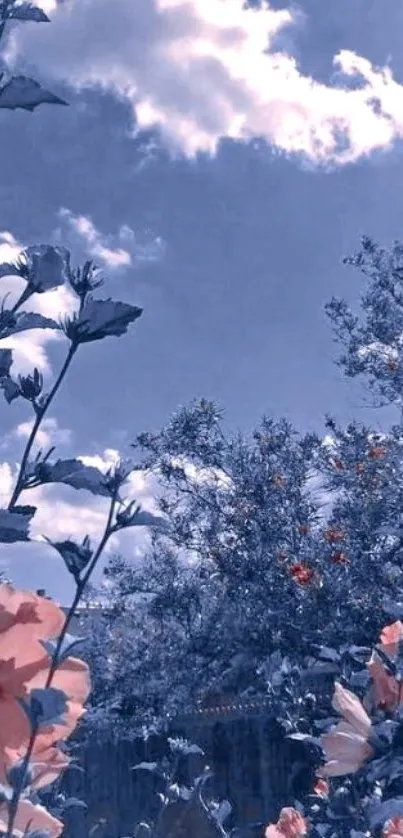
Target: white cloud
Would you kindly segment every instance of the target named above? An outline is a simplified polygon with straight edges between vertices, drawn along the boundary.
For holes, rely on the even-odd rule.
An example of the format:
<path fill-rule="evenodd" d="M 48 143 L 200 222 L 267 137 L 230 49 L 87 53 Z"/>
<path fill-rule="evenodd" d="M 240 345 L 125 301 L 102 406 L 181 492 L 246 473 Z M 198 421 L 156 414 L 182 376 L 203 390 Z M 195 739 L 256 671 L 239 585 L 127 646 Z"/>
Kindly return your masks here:
<path fill-rule="evenodd" d="M 172 466 L 182 468 L 186 477 L 194 486 L 211 485 L 215 485 L 223 489 L 231 489 L 234 485 L 229 475 L 225 474 L 221 469 L 212 467 L 200 467 L 183 457 L 172 457 L 171 462 Z"/>
<path fill-rule="evenodd" d="M 162 238 L 153 234 L 151 230 L 145 228 L 141 233 L 136 233 L 127 225 L 122 225 L 116 234 L 102 235 L 96 227 L 89 216 L 75 215 L 66 208 L 60 208 L 58 215 L 62 222 L 67 228 L 67 235 L 79 240 L 81 247 L 84 243 L 88 255 L 101 264 L 112 270 L 129 267 L 134 263 L 143 263 L 159 261 L 164 255 L 166 245 Z M 57 229 L 54 234 L 62 241 L 66 240 L 62 229 Z"/>
<path fill-rule="evenodd" d="M 5 462 L 6 463 L 0 463 L 0 508 L 8 505 L 11 495 L 15 477 L 13 470 L 10 464 Z"/>
<path fill-rule="evenodd" d="M 122 248 L 114 248 L 108 247 L 105 241 L 93 223 L 90 217 L 81 215 L 75 215 L 66 208 L 59 209 L 59 217 L 66 222 L 72 231 L 84 242 L 89 255 L 111 269 L 116 269 L 131 266 L 131 254 L 126 250 Z M 127 233 L 130 228 L 123 226 L 118 234 L 118 239 L 127 239 Z"/>
<path fill-rule="evenodd" d="M 12 31 L 6 51 L 10 63 L 21 54 L 46 74 L 67 81 L 76 86 L 98 85 L 128 99 L 136 112 L 140 128 L 159 126 L 171 147 L 192 155 L 201 149 L 214 152 L 220 137 L 246 138 L 262 137 L 284 153 L 304 153 L 310 161 L 347 163 L 358 159 L 377 149 L 388 149 L 403 133 L 403 86 L 395 80 L 389 67 L 376 67 L 364 57 L 344 49 L 334 57 L 335 77 L 330 84 L 318 82 L 302 73 L 295 58 L 283 52 L 274 52 L 275 37 L 287 27 L 296 33 L 301 18 L 294 10 L 252 9 L 243 7 L 243 0 L 113 0 L 65 0 L 53 10 L 51 26 L 23 25 Z M 352 90 L 351 79 L 361 83 Z M 48 10 L 54 3 L 46 0 Z"/>
<path fill-rule="evenodd" d="M 41 449 L 48 449 L 53 445 L 57 446 L 64 445 L 68 445 L 72 439 L 72 433 L 70 429 L 59 428 L 57 420 L 53 417 L 44 418 L 38 431 L 35 438 L 36 446 Z M 12 433 L 12 436 L 21 439 L 28 439 L 33 425 L 33 421 L 25 421 L 16 426 Z"/>
<path fill-rule="evenodd" d="M 20 253 L 22 248 L 11 232 L 7 231 L 0 231 L 0 263 L 9 262 L 14 262 Z"/>

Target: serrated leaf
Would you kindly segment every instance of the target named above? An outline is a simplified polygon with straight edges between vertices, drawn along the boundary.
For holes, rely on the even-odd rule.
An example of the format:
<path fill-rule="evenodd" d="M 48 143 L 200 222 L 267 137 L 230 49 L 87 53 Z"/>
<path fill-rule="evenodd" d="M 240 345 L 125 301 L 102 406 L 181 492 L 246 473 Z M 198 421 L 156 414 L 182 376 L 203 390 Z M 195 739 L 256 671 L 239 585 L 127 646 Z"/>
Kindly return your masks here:
<path fill-rule="evenodd" d="M 18 312 L 14 314 L 6 320 L 4 315 L 9 315 L 9 312 L 3 312 L 0 315 L 0 339 L 4 339 L 20 332 L 35 329 L 45 329 L 60 330 L 60 326 L 57 322 L 38 313 Z"/>
<path fill-rule="evenodd" d="M 86 465 L 79 460 L 73 459 L 68 460 L 58 460 L 54 465 L 47 462 L 37 464 L 34 468 L 34 474 L 41 484 L 52 483 L 62 483 L 76 489 L 85 489 L 95 495 L 99 495 L 107 497 L 111 496 L 110 491 L 105 484 L 106 477 L 98 468 Z"/>
<path fill-rule="evenodd" d="M 12 510 L 4 509 L 0 509 L 0 543 L 14 543 L 20 541 L 29 541 L 29 525 L 36 511 L 36 507 L 30 506 L 15 506 Z"/>
<path fill-rule="evenodd" d="M 104 300 L 95 300 L 89 295 L 80 313 L 69 320 L 65 328 L 66 333 L 70 339 L 78 343 L 92 342 L 110 336 L 119 336 L 126 333 L 128 326 L 142 315 L 142 309 L 132 305 L 110 299 Z"/>
<path fill-rule="evenodd" d="M 31 112 L 38 106 L 45 103 L 52 104 L 67 105 L 66 102 L 45 89 L 37 82 L 31 78 L 22 75 L 11 78 L 0 90 L 0 108 L 11 109 L 23 109 Z"/>
<path fill-rule="evenodd" d="M 16 3 L 7 9 L 7 18 L 21 21 L 44 22 L 50 22 L 49 19 L 43 10 L 36 6 L 28 2 L 22 2 L 20 3 Z"/>
<path fill-rule="evenodd" d="M 84 637 L 75 637 L 67 632 L 64 636 L 58 655 L 58 663 L 60 663 L 68 657 L 77 646 L 85 642 L 88 638 Z M 58 640 L 49 639 L 47 640 L 40 640 L 41 644 L 48 654 L 52 660 L 57 647 Z"/>

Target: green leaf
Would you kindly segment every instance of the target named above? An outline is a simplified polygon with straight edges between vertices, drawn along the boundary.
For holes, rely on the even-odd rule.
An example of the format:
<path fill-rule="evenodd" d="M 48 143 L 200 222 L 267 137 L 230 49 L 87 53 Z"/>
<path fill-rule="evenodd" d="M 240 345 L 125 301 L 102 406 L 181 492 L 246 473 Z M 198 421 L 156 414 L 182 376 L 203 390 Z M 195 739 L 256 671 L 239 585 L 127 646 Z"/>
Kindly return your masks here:
<path fill-rule="evenodd" d="M 32 727 L 37 726 L 38 729 L 54 724 L 65 724 L 64 714 L 67 710 L 67 697 L 63 691 L 52 687 L 46 688 L 33 688 L 26 697 L 16 699 L 26 714 L 31 723 Z"/>
<path fill-rule="evenodd" d="M 16 3 L 7 9 L 7 18 L 22 21 L 45 22 L 50 22 L 49 19 L 43 10 L 36 6 L 28 2 Z"/>
<path fill-rule="evenodd" d="M 15 313 L 8 311 L 4 311 L 0 313 L 0 340 L 20 332 L 35 329 L 47 329 L 60 330 L 60 325 L 50 318 L 45 317 L 38 313 L 19 312 Z"/>
<path fill-rule="evenodd" d="M 142 314 L 142 309 L 128 304 L 111 300 L 95 300 L 89 295 L 80 313 L 67 320 L 65 328 L 66 335 L 73 341 L 77 343 L 93 342 L 108 336 L 119 336 L 126 333 L 128 325 L 138 319 Z"/>
<path fill-rule="evenodd" d="M 32 78 L 20 75 L 12 78 L 0 89 L 0 108 L 11 109 L 23 109 L 31 112 L 42 103 L 68 105 L 65 101 L 43 88 Z"/>
<path fill-rule="evenodd" d="M 15 506 L 12 510 L 4 509 L 0 509 L 0 543 L 14 543 L 20 541 L 29 541 L 29 525 L 36 511 L 36 507 L 30 506 Z"/>
<path fill-rule="evenodd" d="M 72 459 L 68 460 L 58 460 L 55 464 L 47 463 L 39 463 L 34 466 L 33 475 L 41 484 L 52 483 L 62 483 L 70 486 L 76 489 L 85 489 L 95 495 L 99 495 L 107 497 L 111 496 L 109 488 L 105 485 L 106 481 L 105 475 L 96 467 L 84 465 L 80 460 Z"/>

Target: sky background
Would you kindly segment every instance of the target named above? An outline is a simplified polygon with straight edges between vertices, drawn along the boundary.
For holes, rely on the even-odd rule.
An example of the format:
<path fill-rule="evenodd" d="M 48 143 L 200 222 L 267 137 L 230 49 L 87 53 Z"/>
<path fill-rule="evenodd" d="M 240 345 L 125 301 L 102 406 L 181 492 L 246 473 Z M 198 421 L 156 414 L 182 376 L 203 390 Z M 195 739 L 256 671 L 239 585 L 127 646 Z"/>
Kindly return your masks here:
<path fill-rule="evenodd" d="M 403 5 L 397 0 L 304 0 L 297 4 L 281 0 L 244 7 L 236 0 L 40 0 L 51 24 L 23 24 L 10 31 L 3 45 L 3 59 L 13 73 L 28 73 L 69 102 L 69 107 L 41 106 L 34 113 L 0 110 L 2 161 L 0 184 L 0 259 L 5 262 L 29 244 L 50 243 L 69 246 L 75 266 L 92 257 L 104 269 L 105 285 L 99 294 L 145 307 L 143 316 L 122 339 L 110 338 L 83 348 L 50 412 L 40 443 L 56 443 L 58 457 L 84 456 L 104 468 L 143 430 L 159 430 L 177 407 L 201 396 L 220 402 L 229 430 L 251 431 L 262 415 L 285 416 L 300 430 L 322 431 L 326 411 L 345 423 L 355 416 L 380 426 L 393 416 L 368 410 L 364 391 L 344 379 L 334 363 L 338 353 L 323 308 L 333 295 L 347 298 L 355 306 L 365 284 L 362 275 L 341 261 L 357 249 L 364 233 L 387 245 L 403 236 Z M 32 532 L 62 538 L 100 535 L 105 518 L 105 502 L 64 487 L 26 493 L 23 502 L 41 503 Z M 2 545 L 0 561 L 17 586 L 43 587 L 65 605 L 74 589 L 59 557 L 47 545 Z M 20 403 L 3 404 L 1 417 L 0 492 L 5 506 L 31 417 Z M 15 348 L 15 370 L 29 373 L 36 363 L 49 381 L 63 359 L 64 345 L 52 332 L 37 331 L 0 343 Z M 36 309 L 51 315 L 71 310 L 71 298 L 65 288 L 36 299 Z M 143 529 L 110 544 L 131 559 L 140 557 L 148 539 Z M 132 488 L 148 508 L 153 508 L 153 488 L 138 474 Z M 2 279 L 2 295 L 16 287 L 15 280 Z"/>

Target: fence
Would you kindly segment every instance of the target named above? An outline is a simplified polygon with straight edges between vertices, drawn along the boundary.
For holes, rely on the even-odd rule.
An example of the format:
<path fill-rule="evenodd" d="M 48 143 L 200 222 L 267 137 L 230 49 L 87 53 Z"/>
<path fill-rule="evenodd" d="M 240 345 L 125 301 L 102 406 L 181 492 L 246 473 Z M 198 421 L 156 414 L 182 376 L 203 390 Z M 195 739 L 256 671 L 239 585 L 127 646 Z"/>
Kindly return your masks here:
<path fill-rule="evenodd" d="M 280 727 L 268 714 L 263 705 L 203 710 L 183 718 L 172 727 L 171 735 L 182 735 L 200 746 L 205 752 L 205 759 L 193 755 L 188 763 L 192 777 L 207 763 L 215 773 L 211 788 L 213 799 L 228 799 L 234 810 L 225 825 L 241 827 L 252 822 L 268 823 L 277 819 L 280 808 L 293 802 L 294 796 L 290 787 L 290 780 L 299 766 L 306 782 L 310 780 L 300 743 L 285 739 Z M 158 761 L 167 751 L 166 739 L 151 736 L 147 742 L 140 741 L 103 744 L 95 743 L 87 745 L 81 750 L 79 763 L 84 769 L 83 773 L 67 771 L 63 781 L 63 790 L 67 795 L 84 799 L 89 810 L 73 809 L 66 815 L 65 838 L 119 838 L 133 834 L 135 826 L 139 821 L 153 817 L 161 804 L 155 793 L 161 789 L 153 775 L 146 771 L 131 771 L 131 766 L 142 761 Z M 185 784 L 188 778 L 183 772 L 180 780 Z"/>

